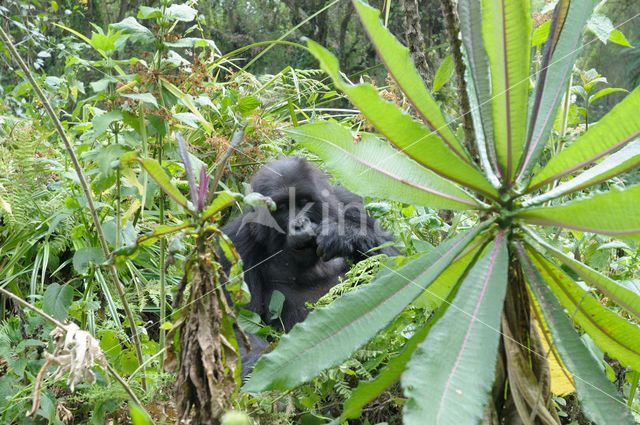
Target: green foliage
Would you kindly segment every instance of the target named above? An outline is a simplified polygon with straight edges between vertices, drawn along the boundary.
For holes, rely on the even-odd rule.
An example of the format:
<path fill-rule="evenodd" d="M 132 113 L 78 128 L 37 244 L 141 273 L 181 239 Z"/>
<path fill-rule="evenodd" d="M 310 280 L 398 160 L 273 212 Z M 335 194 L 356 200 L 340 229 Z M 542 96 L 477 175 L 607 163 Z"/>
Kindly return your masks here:
<path fill-rule="evenodd" d="M 317 72 L 286 69 L 276 75 L 259 78 L 244 72 L 233 73 L 233 55 L 223 58 L 213 41 L 191 35 L 181 24 L 194 21 L 197 12 L 188 3 L 153 9 L 142 8 L 140 18 L 129 18 L 103 29 L 95 25 L 88 35 L 63 24 L 56 27 L 83 50 L 69 51 L 60 77 L 37 75 L 55 108 L 65 107 L 61 119 L 88 176 L 111 255 L 105 258 L 79 186 L 61 144 L 42 115 L 27 84 L 15 88 L 2 110 L 18 97 L 28 108 L 29 120 L 0 117 L 0 253 L 0 282 L 8 288 L 59 320 L 71 320 L 97 336 L 111 366 L 124 377 L 144 401 L 163 397 L 165 383 L 162 372 L 164 333 L 180 326 L 181 315 L 189 310 L 182 306 L 171 321 L 164 315 L 176 292 L 182 273 L 194 263 L 184 259 L 195 249 L 197 236 L 218 232 L 216 224 L 227 216 L 224 210 L 244 198 L 227 190 L 209 198 L 209 171 L 216 170 L 215 182 L 242 192 L 239 181 L 267 158 L 289 149 L 287 140 L 275 131 L 283 120 L 329 89 L 313 77 Z M 101 423 L 121 409 L 126 396 L 115 383 L 100 378 L 94 387 L 79 386 L 80 397 L 60 396 L 65 381 L 44 383 L 41 410 L 51 422 L 59 423 L 65 410 L 55 408 L 57 402 L 68 404 L 77 420 Z M 27 412 L 40 362 L 27 375 L 7 373 L 3 394 L 21 399 L 6 406 L 12 419 Z M 123 303 L 102 268 L 114 264 L 121 280 L 126 283 L 124 296 L 134 307 L 135 324 L 123 318 Z M 228 289 L 238 308 L 249 299 L 239 266 L 232 267 Z M 146 330 L 140 346 L 147 367 L 141 368 L 127 330 L 131 326 Z M 245 139 L 231 147 L 230 165 L 217 167 L 237 129 L 244 126 Z M 187 149 L 180 151 L 170 136 L 175 130 L 185 134 Z M 237 255 L 228 241 L 220 241 L 228 260 L 237 261 Z M 236 341 L 228 318 L 224 320 L 225 341 Z M 32 338 L 46 340 L 48 329 L 39 328 Z M 151 54 L 142 59 L 135 54 L 151 47 Z M 185 196 L 182 191 L 193 183 L 197 190 Z M 187 163 L 200 175 L 189 176 Z M 218 251 L 207 241 L 209 251 Z"/>
<path fill-rule="evenodd" d="M 430 89 L 414 68 L 410 52 L 391 33 L 405 31 L 397 2 L 387 2 L 388 30 L 380 24 L 380 12 L 362 2 L 338 2 L 293 32 L 289 29 L 330 2 L 307 0 L 292 3 L 266 1 L 163 4 L 123 10 L 140 2 L 52 2 L 38 6 L 7 0 L 0 7 L 0 14 L 64 124 L 89 178 L 111 256 L 104 257 L 75 173 L 31 89 L 5 59 L 0 66 L 0 284 L 60 320 L 71 320 L 95 335 L 110 364 L 143 400 L 142 409 L 127 403 L 128 395 L 99 369 L 96 385 L 81 384 L 69 395 L 64 378 L 44 381 L 41 405 L 34 419 L 26 418 L 51 327 L 36 315 L 5 302 L 0 330 L 0 421 L 10 423 L 75 423 L 121 421 L 128 413 L 134 423 L 173 421 L 166 413 L 176 375 L 162 369 L 173 360 L 163 349 L 164 340 L 180 351 L 178 333 L 192 299 L 173 311 L 170 305 L 190 295 L 180 281 L 193 282 L 199 235 L 214 235 L 234 204 L 269 207 L 269 200 L 256 194 L 243 197 L 243 181 L 266 159 L 291 152 L 320 159 L 343 185 L 367 197 L 366 209 L 396 235 L 406 254 L 390 260 L 378 255 L 355 265 L 338 285 L 314 305 L 308 322 L 296 327 L 258 366 L 246 389 L 294 389 L 233 396 L 234 407 L 265 423 L 322 423 L 337 417 L 371 423 L 403 421 L 421 423 L 440 414 L 441 422 L 476 423 L 493 384 L 506 380 L 494 367 L 500 327 L 529 315 L 502 307 L 505 274 L 510 288 L 529 288 L 535 318 L 549 334 L 553 356 L 564 359 L 563 373 L 573 378 L 585 414 L 598 424 L 629 422 L 620 388 L 630 409 L 638 409 L 637 321 L 640 315 L 638 224 L 633 212 L 638 200 L 637 90 L 626 84 L 634 78 L 635 30 L 624 27 L 625 35 L 613 27 L 632 14 L 605 5 L 592 16 L 593 2 L 557 1 L 556 19 L 535 15 L 532 39 L 528 41 L 530 21 L 524 2 L 458 1 L 479 160 L 473 158 L 452 121 L 457 113 L 450 94 L 454 62 L 438 44 L 443 37 L 437 2 L 420 5 L 430 64 L 440 64 Z M 573 72 L 585 27 L 603 41 L 618 43 L 611 64 L 595 66 L 604 76 L 617 62 L 628 62 L 628 81 L 611 85 L 595 70 Z M 249 331 L 280 337 L 241 306 L 249 300 L 239 263 L 231 267 L 228 288 L 239 325 Z M 122 303 L 103 267 L 114 263 L 134 310 L 136 323 L 127 323 Z M 290 41 L 248 65 L 274 74 L 252 75 L 242 68 L 257 51 L 286 32 Z M 390 75 L 382 88 L 383 67 L 373 68 L 373 52 L 352 17 L 354 8 Z M 540 352 L 534 331 L 518 339 L 533 365 Z M 201 245 L 233 262 L 238 259 L 229 240 Z M 131 325 L 143 331 L 141 346 L 147 366 L 140 369 L 130 335 Z M 225 168 L 218 168 L 237 130 L 244 125 L 244 141 L 234 148 Z M 564 398 L 538 406 L 575 416 Z M 605 107 L 626 92 L 631 93 L 607 116 L 596 122 Z M 297 47 L 299 33 L 317 39 L 308 52 Z M 249 420 L 244 413 L 232 412 L 222 417 L 223 424 Z M 515 382 L 531 375 L 511 366 L 506 379 Z M 220 334 L 233 346 L 236 340 L 227 319 Z M 309 65 L 313 53 L 325 71 L 295 68 L 299 64 Z M 206 188 L 208 175 L 220 182 L 220 188 Z M 184 135 L 184 150 L 175 145 L 176 131 Z M 360 111 L 348 107 L 337 90 L 343 92 Z M 224 351 L 231 369 L 234 361 L 232 351 Z M 337 49 L 338 61 L 321 44 Z M 456 210 L 454 218 L 435 207 Z M 531 88 L 532 65 L 539 74 Z M 531 2 L 536 14 L 543 2 Z M 217 191 L 204 200 L 204 189 Z"/>
<path fill-rule="evenodd" d="M 500 418 L 506 384 L 511 397 L 522 397 L 517 385 L 524 379 L 536 388 L 536 400 L 522 400 L 517 412 L 523 418 L 542 408 L 549 418 L 557 417 L 545 384 L 531 372 L 531 362 L 546 361 L 531 319 L 528 301 L 517 294 L 532 293 L 531 304 L 539 309 L 536 319 L 551 330 L 553 349 L 559 353 L 579 392 L 587 417 L 599 423 L 632 423 L 629 411 L 613 401 L 620 398 L 590 355 L 565 311 L 602 351 L 634 370 L 638 368 L 637 327 L 605 307 L 546 257 L 548 249 L 534 241 L 543 238 L 530 224 L 542 224 L 634 239 L 640 236 L 640 225 L 629 214 L 640 201 L 636 185 L 571 201 L 558 192 L 545 193 L 543 185 L 580 172 L 585 167 L 631 143 L 640 129 L 633 114 L 634 94 L 566 150 L 537 166 L 569 79 L 574 55 L 566 56 L 555 74 L 543 72 L 537 83 L 535 101 L 529 104 L 530 36 L 529 2 L 482 2 L 481 9 L 464 0 L 460 3 L 467 60 L 473 64 L 468 94 L 480 106 L 484 97 L 492 99 L 491 114 L 476 114 L 476 146 L 483 157 L 475 164 L 459 142 L 452 143 L 440 134 L 422 135 L 424 127 L 393 104 L 384 101 L 371 85 L 350 83 L 339 73 L 336 58 L 313 41 L 308 46 L 335 83 L 397 150 L 390 149 L 378 140 L 338 128 L 336 124 L 309 124 L 296 128 L 291 135 L 327 162 L 355 190 L 367 195 L 394 185 L 394 200 L 416 203 L 406 186 L 417 185 L 417 175 L 403 175 L 385 168 L 388 157 L 403 156 L 474 193 L 487 204 L 481 223 L 425 254 L 415 256 L 397 268 L 385 268 L 372 282 L 311 313 L 305 322 L 294 327 L 278 346 L 260 360 L 243 390 L 251 392 L 295 387 L 344 360 L 360 346 L 388 325 L 423 292 L 433 295 L 438 277 L 451 272 L 454 283 L 440 297 L 446 301 L 414 340 L 407 341 L 402 359 L 366 388 L 376 396 L 400 376 L 407 400 L 404 409 L 404 423 L 478 423 L 487 413 Z M 377 19 L 375 10 L 359 0 L 354 2 L 371 39 L 392 76 L 415 107 L 421 109 L 415 99 L 430 99 L 423 94 L 423 84 L 403 84 L 406 75 L 417 75 L 417 71 L 397 72 L 400 66 L 411 66 L 406 51 Z M 555 57 L 578 43 L 590 12 L 567 1 L 559 1 L 550 26 L 542 68 L 546 70 Z M 355 416 L 371 397 L 358 390 L 346 404 L 342 419 Z M 477 243 L 488 245 L 459 271 L 454 260 Z M 605 283 L 582 266 L 574 266 L 614 294 L 625 290 L 612 280 Z M 601 385 L 612 400 L 606 402 L 616 407 L 609 410 L 591 394 Z M 603 173 L 610 178 L 623 171 L 619 160 L 611 162 Z M 441 113 L 423 109 L 418 115 L 426 125 Z M 507 356 L 497 349 L 501 345 L 498 327 L 510 336 L 502 340 Z M 374 176 L 384 170 L 385 179 L 371 177 L 365 189 L 362 175 Z M 470 42 L 482 27 L 482 45 Z M 490 132 L 484 131 L 483 120 L 491 116 Z M 480 168 L 487 175 L 481 179 L 470 176 Z M 635 305 L 640 299 L 638 294 L 625 292 Z M 506 369 L 496 373 L 496 357 Z M 488 71 L 490 84 L 484 78 L 472 79 Z M 429 145 L 429 154 L 418 147 Z"/>

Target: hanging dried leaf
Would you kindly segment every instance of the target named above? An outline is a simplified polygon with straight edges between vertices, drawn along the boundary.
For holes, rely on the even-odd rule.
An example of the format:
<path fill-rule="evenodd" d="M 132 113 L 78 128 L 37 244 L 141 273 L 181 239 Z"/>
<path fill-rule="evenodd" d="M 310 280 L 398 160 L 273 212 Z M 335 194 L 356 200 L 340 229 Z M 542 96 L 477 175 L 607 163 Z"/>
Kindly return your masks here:
<path fill-rule="evenodd" d="M 180 358 L 176 385 L 177 407 L 179 414 L 179 423 L 219 424 L 222 416 L 231 407 L 230 398 L 238 384 L 239 374 L 236 367 L 238 362 L 237 347 L 232 326 L 232 318 L 222 289 L 219 284 L 220 266 L 213 253 L 200 254 L 198 260 L 191 266 L 189 296 L 183 321 L 177 329 L 180 336 Z"/>
<path fill-rule="evenodd" d="M 44 352 L 46 360 L 39 372 L 36 379 L 32 409 L 27 415 L 34 416 L 39 407 L 42 385 L 48 368 L 52 365 L 59 365 L 52 375 L 52 379 L 58 379 L 68 373 L 67 384 L 73 393 L 76 384 L 84 381 L 95 384 L 96 376 L 92 368 L 97 364 L 107 371 L 108 365 L 99 343 L 89 332 L 81 330 L 74 322 L 62 327 L 57 327 L 49 334 L 54 343 L 54 353 Z"/>

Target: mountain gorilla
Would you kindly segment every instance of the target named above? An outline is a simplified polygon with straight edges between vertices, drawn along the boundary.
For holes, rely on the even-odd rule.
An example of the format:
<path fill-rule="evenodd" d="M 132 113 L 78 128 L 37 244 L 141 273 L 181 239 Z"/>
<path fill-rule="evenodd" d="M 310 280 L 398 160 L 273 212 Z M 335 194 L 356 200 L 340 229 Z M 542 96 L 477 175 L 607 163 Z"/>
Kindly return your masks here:
<path fill-rule="evenodd" d="M 244 264 L 244 276 L 251 294 L 249 309 L 259 314 L 265 322 L 288 332 L 294 324 L 305 319 L 308 312 L 304 302 L 314 302 L 329 290 L 347 270 L 349 261 L 357 262 L 367 256 L 369 250 L 391 240 L 391 236 L 383 230 L 377 222 L 366 214 L 361 198 L 338 186 L 331 185 L 326 174 L 302 158 L 286 157 L 268 163 L 257 172 L 251 182 L 252 190 L 272 199 L 278 207 L 274 212 L 261 207 L 249 210 L 222 229 L 232 240 Z M 272 320 L 268 305 L 274 290 L 280 291 L 285 297 L 280 319 Z M 391 255 L 396 253 L 395 248 L 385 247 L 378 251 Z"/>

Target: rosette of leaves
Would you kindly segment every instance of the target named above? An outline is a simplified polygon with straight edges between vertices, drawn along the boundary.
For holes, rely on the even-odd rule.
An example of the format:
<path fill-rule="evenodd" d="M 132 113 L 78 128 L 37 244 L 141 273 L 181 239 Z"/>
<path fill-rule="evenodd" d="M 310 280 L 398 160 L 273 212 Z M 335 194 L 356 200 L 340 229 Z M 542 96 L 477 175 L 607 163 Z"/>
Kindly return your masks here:
<path fill-rule="evenodd" d="M 640 240 L 640 185 L 611 189 L 598 193 L 584 192 L 640 164 L 640 89 L 633 91 L 607 115 L 567 147 L 550 158 L 546 151 L 582 40 L 582 32 L 594 8 L 594 1 L 557 1 L 539 75 L 531 89 L 531 21 L 529 0 L 459 0 L 458 5 L 474 125 L 478 159 L 472 158 L 467 148 L 456 136 L 413 65 L 407 49 L 381 24 L 377 10 L 358 0 L 354 6 L 383 63 L 415 110 L 416 119 L 383 99 L 372 84 L 352 84 L 340 73 L 337 58 L 313 41 L 307 46 L 336 85 L 380 133 L 356 135 L 336 122 L 317 122 L 294 128 L 288 134 L 322 159 L 345 186 L 363 195 L 387 198 L 402 202 L 460 211 L 478 211 L 478 224 L 426 253 L 412 257 L 395 269 L 387 269 L 371 283 L 341 297 L 326 308 L 317 309 L 282 338 L 278 347 L 259 361 L 243 390 L 250 392 L 290 388 L 307 381 L 325 369 L 340 364 L 417 300 L 428 301 L 434 311 L 431 319 L 408 339 L 404 350 L 391 360 L 372 381 L 360 383 L 344 406 L 341 420 L 358 417 L 363 406 L 400 379 L 406 398 L 403 417 L 406 424 L 450 424 L 504 423 L 519 417 L 523 424 L 560 423 L 550 394 L 549 362 L 559 365 L 576 390 L 586 417 L 598 424 L 634 423 L 618 389 L 604 376 L 602 360 L 594 356 L 581 337 L 584 332 L 610 357 L 633 370 L 640 370 L 640 328 L 600 303 L 577 279 L 607 296 L 636 321 L 640 318 L 640 296 L 553 247 L 545 238 L 543 225 Z"/>

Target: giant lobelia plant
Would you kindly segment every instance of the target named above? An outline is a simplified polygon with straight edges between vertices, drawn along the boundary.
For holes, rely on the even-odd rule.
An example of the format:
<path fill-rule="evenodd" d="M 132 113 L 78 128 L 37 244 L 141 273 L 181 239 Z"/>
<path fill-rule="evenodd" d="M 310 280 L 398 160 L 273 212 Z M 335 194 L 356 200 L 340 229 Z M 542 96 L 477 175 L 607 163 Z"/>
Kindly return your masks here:
<path fill-rule="evenodd" d="M 604 376 L 602 364 L 580 337 L 584 331 L 604 353 L 636 371 L 640 370 L 640 328 L 602 305 L 576 278 L 606 295 L 636 321 L 640 318 L 640 296 L 555 248 L 545 238 L 544 225 L 637 240 L 640 236 L 640 185 L 611 189 L 588 196 L 576 194 L 640 165 L 640 89 L 633 91 L 605 117 L 551 159 L 544 153 L 582 41 L 582 31 L 593 10 L 594 0 L 558 0 L 535 88 L 530 87 L 530 0 L 458 0 L 458 5 L 474 125 L 477 161 L 449 127 L 446 118 L 418 75 L 406 49 L 381 24 L 377 10 L 358 0 L 353 3 L 369 36 L 389 72 L 413 106 L 420 122 L 382 98 L 372 84 L 351 84 L 340 74 L 337 58 L 313 41 L 307 46 L 337 86 L 378 130 L 382 137 L 365 133 L 356 138 L 350 130 L 334 122 L 318 122 L 291 129 L 290 136 L 326 161 L 326 165 L 350 189 L 363 194 L 437 208 L 477 211 L 478 224 L 426 253 L 410 258 L 397 269 L 387 269 L 372 282 L 313 312 L 281 340 L 278 347 L 259 361 L 244 388 L 245 392 L 290 388 L 311 379 L 325 369 L 339 364 L 380 331 L 418 297 L 428 297 L 435 308 L 431 319 L 408 339 L 405 347 L 372 381 L 360 383 L 345 404 L 341 419 L 359 417 L 362 407 L 399 379 L 405 392 L 404 422 L 410 424 L 442 424 L 511 423 L 517 416 L 524 424 L 559 424 L 550 392 L 549 362 L 559 365 L 576 388 L 585 415 L 596 424 L 634 423 L 632 417 L 614 385 Z"/>

